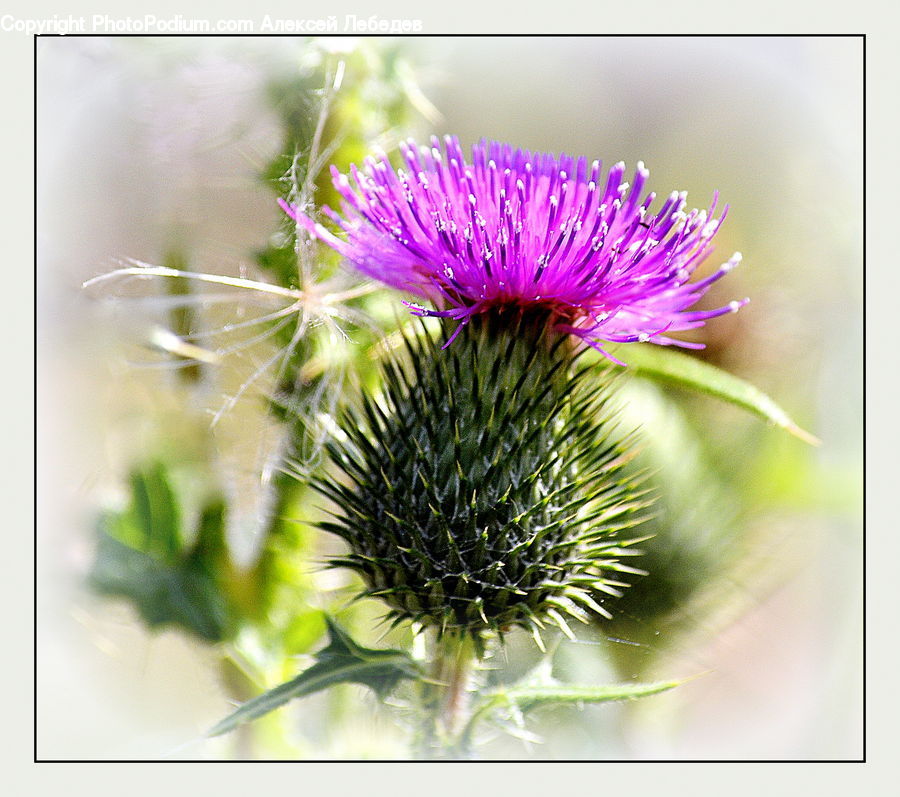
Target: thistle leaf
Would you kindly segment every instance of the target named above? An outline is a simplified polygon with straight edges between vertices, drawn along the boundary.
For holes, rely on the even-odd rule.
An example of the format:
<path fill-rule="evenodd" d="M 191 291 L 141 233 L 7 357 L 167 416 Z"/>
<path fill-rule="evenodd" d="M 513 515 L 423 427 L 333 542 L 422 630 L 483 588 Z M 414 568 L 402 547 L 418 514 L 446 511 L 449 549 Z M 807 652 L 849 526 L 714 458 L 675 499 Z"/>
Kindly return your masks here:
<path fill-rule="evenodd" d="M 661 693 L 672 689 L 691 679 L 646 683 L 630 683 L 598 686 L 592 685 L 566 684 L 555 682 L 550 675 L 550 658 L 524 682 L 514 686 L 496 688 L 484 694 L 474 709 L 462 736 L 469 744 L 479 723 L 493 714 L 495 723 L 511 716 L 519 722 L 533 709 L 548 705 L 602 703 L 636 699 Z"/>
<path fill-rule="evenodd" d="M 637 375 L 704 393 L 742 408 L 776 425 L 809 444 L 819 445 L 821 441 L 813 435 L 799 427 L 775 401 L 753 385 L 712 365 L 669 348 L 651 344 L 630 344 L 610 351 L 627 363 L 626 370 Z"/>
<path fill-rule="evenodd" d="M 331 640 L 329 645 L 317 654 L 315 664 L 293 679 L 272 689 L 240 706 L 237 710 L 214 726 L 206 735 L 211 737 L 223 734 L 242 724 L 256 719 L 278 708 L 293 699 L 309 695 L 340 683 L 359 683 L 369 687 L 380 697 L 386 696 L 402 679 L 417 679 L 422 676 L 414 660 L 402 651 L 370 649 L 358 644 L 327 615 L 326 620 Z"/>
<path fill-rule="evenodd" d="M 184 543 L 179 496 L 174 492 L 167 469 L 159 463 L 135 470 L 131 477 L 131 502 L 124 511 L 104 513 L 99 520 L 97 549 L 88 580 L 92 589 L 104 595 L 124 598 L 132 604 L 148 627 L 177 626 L 211 643 L 229 639 L 238 625 L 238 612 L 225 587 L 228 553 L 225 537 L 225 507 L 220 498 L 213 498 L 202 510 L 192 545 Z"/>
<path fill-rule="evenodd" d="M 555 704 L 571 704 L 600 703 L 636 699 L 664 692 L 681 685 L 685 681 L 666 681 L 662 682 L 628 684 L 617 684 L 600 686 L 567 684 L 537 685 L 523 685 L 499 690 L 486 698 L 493 706 L 512 705 L 524 714 L 541 706 Z"/>

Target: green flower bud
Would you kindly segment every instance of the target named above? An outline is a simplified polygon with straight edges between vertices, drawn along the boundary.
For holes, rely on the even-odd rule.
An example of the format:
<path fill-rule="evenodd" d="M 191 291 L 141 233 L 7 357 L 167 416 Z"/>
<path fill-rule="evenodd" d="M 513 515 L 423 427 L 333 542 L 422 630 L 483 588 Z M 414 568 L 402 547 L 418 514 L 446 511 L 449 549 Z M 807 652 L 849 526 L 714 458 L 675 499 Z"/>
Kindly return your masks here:
<path fill-rule="evenodd" d="M 424 329 L 405 339 L 403 350 L 383 363 L 383 395 L 377 399 L 362 394 L 357 407 L 344 409 L 339 420 L 344 436 L 326 444 L 331 459 L 341 473 L 339 481 L 319 477 L 313 486 L 336 503 L 335 519 L 319 525 L 347 541 L 348 553 L 330 563 L 358 571 L 366 585 L 364 595 L 382 598 L 396 622 L 406 619 L 447 632 L 467 633 L 477 640 L 519 625 L 535 632 L 548 621 L 568 632 L 567 615 L 586 622 L 590 611 L 609 616 L 602 602 L 626 585 L 615 577 L 618 572 L 639 572 L 620 563 L 620 557 L 633 554 L 615 533 L 640 521 L 638 511 L 646 505 L 623 472 L 634 436 L 618 434 L 613 416 L 610 372 L 601 366 L 579 366 L 571 338 L 553 330 L 546 315 L 507 310 L 466 324 L 444 350 Z"/>

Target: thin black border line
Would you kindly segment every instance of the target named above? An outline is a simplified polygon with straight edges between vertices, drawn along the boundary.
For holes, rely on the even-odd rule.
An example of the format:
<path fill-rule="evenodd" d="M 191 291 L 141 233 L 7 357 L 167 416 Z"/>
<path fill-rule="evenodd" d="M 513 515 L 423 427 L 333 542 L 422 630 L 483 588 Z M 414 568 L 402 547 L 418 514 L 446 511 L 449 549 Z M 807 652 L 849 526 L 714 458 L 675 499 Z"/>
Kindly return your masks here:
<path fill-rule="evenodd" d="M 579 34 L 565 33 L 498 33 L 494 34 L 472 33 L 427 33 L 375 34 L 346 32 L 342 33 L 308 34 L 270 33 L 108 33 L 41 33 L 33 34 L 34 38 L 243 38 L 259 38 L 263 39 L 280 38 L 313 39 L 330 38 L 389 39 L 439 38 L 583 38 L 610 39 L 633 38 L 652 39 L 717 38 L 721 39 L 736 38 L 742 39 L 779 38 L 807 39 L 812 38 L 859 38 L 865 41 L 867 33 L 813 33 L 801 34 L 779 33 L 612 33 Z"/>
<path fill-rule="evenodd" d="M 862 741 L 863 753 L 860 759 L 525 759 L 481 759 L 473 761 L 449 761 L 435 762 L 412 759 L 255 759 L 251 761 L 224 759 L 44 759 L 38 758 L 38 630 L 38 468 L 37 455 L 38 433 L 38 293 L 37 289 L 38 241 L 38 38 L 309 38 L 279 34 L 93 34 L 33 34 L 33 261 L 35 284 L 33 303 L 34 315 L 34 409 L 35 413 L 34 502 L 33 570 L 34 576 L 33 613 L 34 636 L 33 697 L 34 715 L 33 732 L 35 764 L 159 763 L 164 764 L 229 763 L 242 764 L 344 764 L 363 763 L 418 764 L 441 763 L 482 764 L 488 763 L 525 764 L 569 763 L 580 764 L 723 764 L 867 764 L 867 555 L 866 514 L 866 409 L 864 403 L 862 414 L 863 493 L 862 508 Z M 862 42 L 862 311 L 863 332 L 862 345 L 863 396 L 866 382 L 866 256 L 867 210 L 867 33 L 786 34 L 639 34 L 514 34 L 418 34 L 390 36 L 371 34 L 359 35 L 355 38 L 584 38 L 600 39 L 611 38 L 740 38 L 744 39 L 765 38 L 859 38 Z M 333 38 L 341 34 L 326 34 L 314 38 Z"/>
<path fill-rule="evenodd" d="M 33 246 L 34 268 L 34 297 L 33 301 L 34 325 L 34 425 L 34 518 L 33 561 L 34 592 L 33 597 L 33 646 L 34 656 L 33 689 L 33 701 L 34 721 L 33 726 L 34 748 L 34 759 L 37 764 L 38 740 L 38 569 L 38 419 L 38 349 L 39 345 L 38 332 L 38 160 L 37 152 L 38 126 L 38 37 L 34 35 L 33 48 Z"/>

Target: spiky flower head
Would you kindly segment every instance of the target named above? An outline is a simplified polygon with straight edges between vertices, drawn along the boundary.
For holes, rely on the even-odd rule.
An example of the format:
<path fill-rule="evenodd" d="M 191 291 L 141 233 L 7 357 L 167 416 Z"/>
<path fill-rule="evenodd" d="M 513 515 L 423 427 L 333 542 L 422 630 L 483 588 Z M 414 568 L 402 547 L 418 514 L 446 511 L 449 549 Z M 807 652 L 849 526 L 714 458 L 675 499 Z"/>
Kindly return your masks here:
<path fill-rule="evenodd" d="M 431 301 L 432 308 L 413 305 L 414 313 L 442 318 L 441 347 L 424 329 L 406 339 L 406 350 L 385 360 L 381 396 L 364 395 L 340 417 L 343 435 L 329 444 L 329 454 L 343 478 L 319 478 L 314 485 L 337 505 L 334 520 L 321 525 L 346 540 L 350 551 L 333 563 L 357 570 L 367 585 L 366 594 L 384 599 L 394 617 L 479 639 L 518 624 L 536 631 L 549 620 L 568 632 L 565 615 L 586 619 L 585 609 L 604 614 L 603 597 L 619 593 L 618 572 L 636 572 L 620 561 L 632 551 L 616 534 L 640 521 L 643 500 L 625 466 L 633 454 L 632 437 L 615 429 L 608 369 L 578 367 L 579 339 L 604 353 L 603 342 L 692 345 L 667 337 L 741 306 L 743 301 L 705 312 L 690 309 L 715 281 L 741 260 L 737 254 L 708 278 L 690 282 L 724 216 L 714 216 L 716 206 L 684 213 L 685 194 L 672 193 L 653 214 L 654 193 L 641 197 L 648 174 L 640 164 L 629 187 L 622 163 L 612 167 L 602 182 L 600 162 L 536 154 L 485 140 L 474 147 L 468 164 L 456 138 L 419 149 L 412 142 L 401 147 L 405 168 L 394 169 L 386 158 L 367 159 L 363 172 L 351 166 L 350 178 L 333 169 L 334 185 L 343 197 L 342 214 L 322 209 L 344 232 L 337 235 L 287 203 L 281 205 L 302 226 L 373 278 Z"/>
<path fill-rule="evenodd" d="M 394 169 L 386 156 L 366 159 L 363 171 L 351 166 L 349 177 L 332 168 L 333 183 L 342 197 L 343 216 L 326 207 L 322 210 L 344 231 L 346 239 L 339 238 L 298 209 L 282 202 L 285 212 L 370 277 L 433 302 L 435 309 L 413 306 L 416 313 L 459 320 L 458 331 L 474 317 L 507 306 L 544 310 L 554 328 L 576 336 L 604 353 L 603 342 L 625 343 L 641 341 L 701 348 L 701 344 L 679 341 L 668 334 L 702 326 L 707 319 L 740 309 L 747 298 L 712 310 L 690 310 L 712 284 L 741 261 L 737 252 L 712 275 L 691 283 L 693 272 L 709 253 L 712 239 L 727 214 L 727 207 L 716 217 L 717 195 L 708 209 L 685 212 L 686 193 L 672 192 L 655 213 L 651 211 L 656 194 L 642 195 L 649 173 L 640 162 L 629 185 L 623 163 L 614 164 L 602 181 L 601 162 L 526 151 L 486 139 L 474 146 L 469 164 L 456 137 L 419 148 L 412 140 L 400 146 L 405 167 Z"/>
<path fill-rule="evenodd" d="M 349 552 L 331 563 L 359 571 L 368 587 L 364 594 L 386 600 L 394 617 L 482 639 L 487 632 L 502 633 L 516 624 L 537 633 L 547 620 L 569 633 L 565 615 L 587 622 L 588 611 L 608 615 L 602 600 L 625 586 L 618 574 L 636 571 L 621 561 L 633 552 L 615 533 L 638 523 L 645 504 L 624 468 L 631 455 L 629 437 L 616 429 L 606 371 L 576 366 L 577 354 L 566 339 L 547 326 L 546 319 L 500 314 L 475 318 L 445 352 L 425 330 L 406 338 L 405 355 L 389 358 L 383 365 L 383 393 L 377 399 L 364 394 L 356 407 L 346 407 L 340 420 L 343 437 L 328 444 L 329 456 L 346 477 L 339 482 L 323 476 L 314 485 L 339 507 L 334 520 L 319 524 L 348 542 Z M 445 322 L 445 341 L 452 325 Z"/>

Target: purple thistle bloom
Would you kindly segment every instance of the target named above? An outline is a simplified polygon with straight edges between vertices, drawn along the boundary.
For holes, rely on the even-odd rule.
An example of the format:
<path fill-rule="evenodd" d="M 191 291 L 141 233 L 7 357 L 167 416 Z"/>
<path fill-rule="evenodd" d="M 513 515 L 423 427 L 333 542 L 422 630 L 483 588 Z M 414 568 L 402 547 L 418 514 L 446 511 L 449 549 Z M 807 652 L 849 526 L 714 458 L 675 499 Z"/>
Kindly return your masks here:
<path fill-rule="evenodd" d="M 344 241 L 284 201 L 280 205 L 292 218 L 372 278 L 430 300 L 437 310 L 411 305 L 415 314 L 452 318 L 461 322 L 453 338 L 472 317 L 504 308 L 548 310 L 556 329 L 576 336 L 609 357 L 601 342 L 649 342 L 703 349 L 702 345 L 669 338 L 666 334 L 700 327 L 707 319 L 738 310 L 748 298 L 707 312 L 689 310 L 715 282 L 740 262 L 739 252 L 707 278 L 689 283 L 690 276 L 709 253 L 713 236 L 726 216 L 727 207 L 714 219 L 717 194 L 708 210 L 685 211 L 686 193 L 672 192 L 655 214 L 649 211 L 656 194 L 641 195 L 649 173 L 639 162 L 631 185 L 623 181 L 625 165 L 617 162 L 601 184 L 601 162 L 535 153 L 485 139 L 473 147 L 471 164 L 467 163 L 457 138 L 447 136 L 442 151 L 437 138 L 421 149 L 412 141 L 400 145 L 405 167 L 394 170 L 386 156 L 366 159 L 363 172 L 351 165 L 350 178 L 332 167 L 333 184 L 342 197 L 343 216 L 324 206 L 323 211 L 347 234 Z"/>

